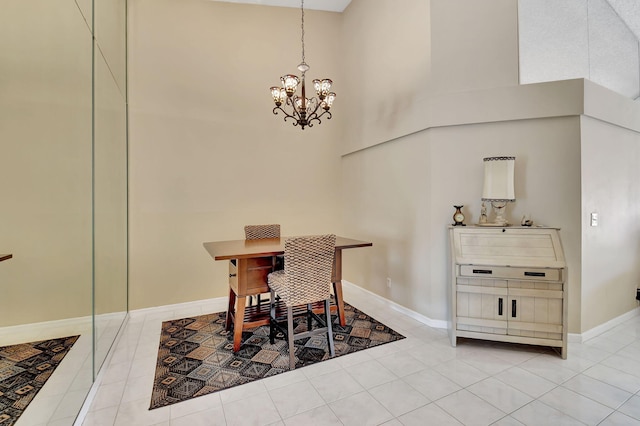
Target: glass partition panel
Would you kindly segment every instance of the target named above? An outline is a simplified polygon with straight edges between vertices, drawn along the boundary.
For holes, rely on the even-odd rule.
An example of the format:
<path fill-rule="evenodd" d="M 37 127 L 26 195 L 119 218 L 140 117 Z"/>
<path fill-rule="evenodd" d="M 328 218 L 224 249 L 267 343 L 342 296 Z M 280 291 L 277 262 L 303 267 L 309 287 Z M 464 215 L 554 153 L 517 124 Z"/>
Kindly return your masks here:
<path fill-rule="evenodd" d="M 103 20 L 97 19 L 93 0 L 3 0 L 0 17 L 0 173 L 2 208 L 0 212 L 0 254 L 12 254 L 13 258 L 0 262 L 0 347 L 77 335 L 78 339 L 48 380 L 47 398 L 34 398 L 21 415 L 19 424 L 73 423 L 127 313 L 127 145 L 126 110 L 126 0 L 110 1 Z M 102 27 L 108 57 L 102 53 L 99 39 L 94 45 L 93 25 Z"/>
<path fill-rule="evenodd" d="M 19 423 L 32 424 L 73 421 L 92 384 L 92 156 L 92 36 L 85 17 L 73 0 L 3 0 L 0 16 L 0 172 L 2 208 L 0 212 L 0 252 L 12 253 L 14 257 L 0 264 L 0 347 L 77 335 L 81 336 L 47 381 L 47 398 L 34 398 L 20 417 Z"/>
<path fill-rule="evenodd" d="M 121 92 L 105 59 L 97 49 L 95 60 L 95 89 L 94 102 L 95 108 L 94 123 L 95 127 L 94 142 L 94 242 L 95 252 L 94 299 L 95 373 L 99 370 L 125 317 L 127 310 L 127 142 L 125 95 Z"/>

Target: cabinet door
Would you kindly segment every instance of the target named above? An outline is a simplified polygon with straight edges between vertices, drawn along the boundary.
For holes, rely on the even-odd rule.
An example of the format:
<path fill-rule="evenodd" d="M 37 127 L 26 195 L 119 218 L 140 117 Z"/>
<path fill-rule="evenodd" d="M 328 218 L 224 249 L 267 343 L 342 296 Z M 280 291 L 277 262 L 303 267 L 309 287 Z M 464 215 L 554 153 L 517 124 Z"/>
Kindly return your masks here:
<path fill-rule="evenodd" d="M 457 281 L 456 296 L 456 307 L 457 311 L 456 320 L 456 329 L 461 330 L 497 334 L 507 334 L 507 303 L 508 295 L 507 282 L 503 280 L 494 280 L 459 277 Z"/>
<path fill-rule="evenodd" d="M 554 289 L 554 284 L 542 283 L 538 286 L 543 288 L 520 288 L 517 282 L 509 281 L 508 312 L 508 334 L 518 336 L 561 340 L 563 333 L 563 297 L 562 284 L 557 284 Z M 532 283 L 527 283 L 528 287 Z"/>

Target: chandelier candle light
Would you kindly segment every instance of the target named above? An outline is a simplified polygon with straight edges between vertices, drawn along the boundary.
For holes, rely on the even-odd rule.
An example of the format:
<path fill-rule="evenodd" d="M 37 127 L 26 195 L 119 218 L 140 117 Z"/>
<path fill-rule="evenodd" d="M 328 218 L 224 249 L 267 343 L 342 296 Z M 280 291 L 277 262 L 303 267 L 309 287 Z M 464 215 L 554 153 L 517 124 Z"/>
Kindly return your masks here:
<path fill-rule="evenodd" d="M 282 87 L 271 87 L 271 92 L 275 105 L 273 111 L 274 115 L 278 115 L 278 110 L 285 114 L 284 120 L 293 119 L 293 126 L 299 126 L 304 130 L 305 126 L 312 127 L 313 125 L 312 120 L 321 123 L 320 118 L 326 115 L 327 120 L 332 118 L 331 112 L 329 111 L 335 99 L 336 93 L 330 91 L 332 83 L 331 79 L 316 79 L 312 81 L 318 97 L 306 98 L 305 74 L 310 68 L 305 61 L 304 36 L 304 0 L 301 0 L 301 20 L 302 62 L 298 65 L 298 69 L 301 73 L 301 78 L 295 75 L 288 74 L 281 77 Z M 296 94 L 297 88 L 301 82 L 301 97 Z"/>

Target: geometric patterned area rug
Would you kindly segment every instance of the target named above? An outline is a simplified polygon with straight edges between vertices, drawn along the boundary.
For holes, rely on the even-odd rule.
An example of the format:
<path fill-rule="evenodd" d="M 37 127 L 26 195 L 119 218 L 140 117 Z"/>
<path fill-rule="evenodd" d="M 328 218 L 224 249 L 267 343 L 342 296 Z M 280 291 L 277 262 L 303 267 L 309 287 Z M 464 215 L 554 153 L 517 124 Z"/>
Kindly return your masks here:
<path fill-rule="evenodd" d="M 78 335 L 60 338 L 0 347 L 0 426 L 11 426 L 15 423 L 48 379 L 79 337 Z"/>
<path fill-rule="evenodd" d="M 278 374 L 289 370 L 288 344 L 281 332 L 272 346 L 269 340 L 269 325 L 258 327 L 243 332 L 241 349 L 233 353 L 232 331 L 225 331 L 225 312 L 221 312 L 163 322 L 150 409 L 169 405 Z M 339 326 L 334 315 L 333 326 L 335 357 L 402 339 L 402 335 L 345 302 L 345 327 Z M 295 341 L 296 368 L 320 362 L 330 358 L 326 336 L 321 335 Z M 294 322 L 295 332 L 306 331 L 306 320 L 302 318 Z"/>

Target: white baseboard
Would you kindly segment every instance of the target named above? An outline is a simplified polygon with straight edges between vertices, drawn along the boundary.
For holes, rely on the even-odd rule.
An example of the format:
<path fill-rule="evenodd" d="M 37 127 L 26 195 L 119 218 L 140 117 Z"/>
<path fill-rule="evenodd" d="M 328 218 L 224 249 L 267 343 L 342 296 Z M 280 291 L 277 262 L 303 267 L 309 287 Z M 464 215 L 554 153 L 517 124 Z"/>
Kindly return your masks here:
<path fill-rule="evenodd" d="M 568 338 L 568 342 L 578 343 L 582 343 L 616 327 L 626 321 L 636 316 L 640 315 L 640 307 L 637 307 L 632 310 L 595 327 L 581 334 L 573 333 L 569 333 Z"/>
<path fill-rule="evenodd" d="M 209 312 L 213 313 L 215 312 L 226 311 L 228 306 L 228 299 L 227 295 L 222 297 L 214 298 L 180 303 L 168 305 L 138 309 L 129 311 L 130 318 L 135 318 L 150 313 L 167 312 L 181 310 L 197 309 L 199 307 L 206 307 Z"/>
<path fill-rule="evenodd" d="M 387 307 L 410 317 L 413 319 L 431 327 L 435 328 L 448 329 L 448 321 L 431 319 L 421 314 L 407 308 L 399 304 L 374 293 L 346 280 L 342 280 L 343 286 L 343 290 L 345 293 L 345 299 L 348 299 L 348 293 L 358 293 L 359 297 L 364 297 L 372 299 L 387 306 Z"/>

